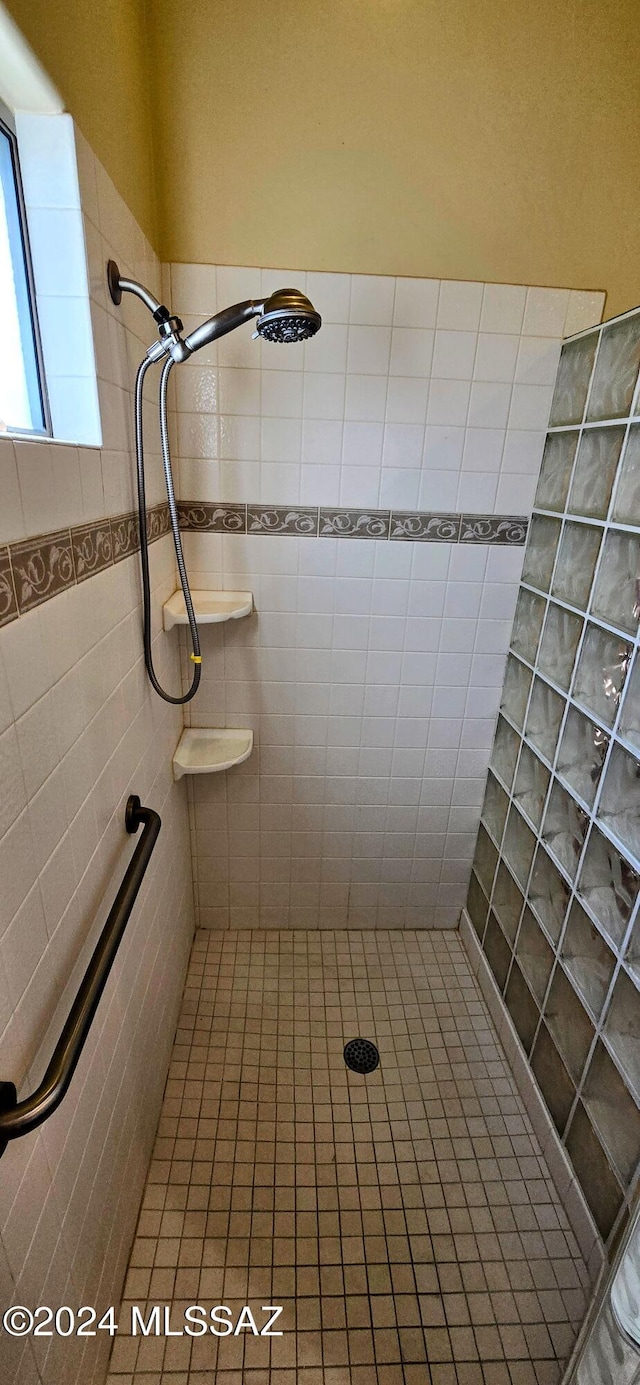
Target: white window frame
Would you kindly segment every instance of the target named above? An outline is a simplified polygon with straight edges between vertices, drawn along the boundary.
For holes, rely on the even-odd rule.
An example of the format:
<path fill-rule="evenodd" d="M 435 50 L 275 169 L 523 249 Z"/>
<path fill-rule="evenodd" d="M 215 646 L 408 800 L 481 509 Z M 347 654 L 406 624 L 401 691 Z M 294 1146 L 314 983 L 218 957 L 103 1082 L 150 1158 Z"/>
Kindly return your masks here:
<path fill-rule="evenodd" d="M 0 101 L 12 114 L 8 124 L 15 132 L 20 162 L 24 212 L 32 265 L 32 302 L 39 324 L 41 383 L 46 400 L 48 431 L 30 432 L 11 430 L 12 437 L 95 448 L 103 445 L 88 271 L 73 122 L 59 94 L 4 5 L 0 0 Z"/>
<path fill-rule="evenodd" d="M 18 302 L 18 317 L 27 390 L 32 418 L 41 420 L 28 428 L 22 428 L 7 422 L 7 431 L 12 436 L 34 438 L 53 436 L 42 344 L 38 318 L 37 300 L 20 164 L 18 141 L 14 116 L 0 99 L 0 131 L 7 141 L 10 161 L 9 196 L 13 193 L 15 204 L 14 224 L 9 226 L 10 253 L 14 271 Z"/>

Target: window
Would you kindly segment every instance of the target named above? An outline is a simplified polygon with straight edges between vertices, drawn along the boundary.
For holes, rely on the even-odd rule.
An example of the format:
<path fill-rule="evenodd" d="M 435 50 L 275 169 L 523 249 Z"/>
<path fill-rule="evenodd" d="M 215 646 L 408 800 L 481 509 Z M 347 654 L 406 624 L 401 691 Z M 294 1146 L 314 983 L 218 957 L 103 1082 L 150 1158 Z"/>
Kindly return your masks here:
<path fill-rule="evenodd" d="M 41 360 L 40 342 L 35 307 L 35 299 L 15 133 L 12 115 L 0 103 L 0 302 L 2 306 L 2 321 L 0 329 L 0 431 L 20 433 L 51 433 Z"/>

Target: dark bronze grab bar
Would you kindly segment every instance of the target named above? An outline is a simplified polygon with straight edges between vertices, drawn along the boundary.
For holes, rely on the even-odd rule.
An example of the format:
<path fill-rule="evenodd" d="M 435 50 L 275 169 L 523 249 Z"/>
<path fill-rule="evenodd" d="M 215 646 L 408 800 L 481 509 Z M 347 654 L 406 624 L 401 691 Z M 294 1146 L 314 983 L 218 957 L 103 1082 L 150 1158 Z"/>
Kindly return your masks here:
<path fill-rule="evenodd" d="M 154 810 L 141 806 L 139 797 L 131 795 L 126 805 L 125 824 L 128 833 L 134 834 L 142 823 L 144 830 L 130 862 L 60 1037 L 40 1086 L 31 1096 L 18 1104 L 16 1086 L 10 1082 L 0 1082 L 0 1157 L 5 1151 L 8 1141 L 29 1133 L 45 1121 L 59 1106 L 70 1084 L 155 845 L 161 826 L 161 819 Z"/>

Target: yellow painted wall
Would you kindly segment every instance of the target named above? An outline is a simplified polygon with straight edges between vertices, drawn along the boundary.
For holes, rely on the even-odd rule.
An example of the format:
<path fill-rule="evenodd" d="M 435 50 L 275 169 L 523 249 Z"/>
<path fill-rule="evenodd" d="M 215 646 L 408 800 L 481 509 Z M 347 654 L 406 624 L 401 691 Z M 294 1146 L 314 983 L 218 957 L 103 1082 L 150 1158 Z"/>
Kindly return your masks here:
<path fill-rule="evenodd" d="M 155 111 L 162 250 L 166 259 L 451 277 L 608 289 L 608 315 L 640 302 L 640 71 L 637 0 L 147 0 L 154 69 L 159 78 Z"/>
<path fill-rule="evenodd" d="M 66 105 L 149 238 L 158 246 L 157 219 L 151 137 L 151 108 L 147 63 L 144 0 L 4 0 L 8 9 L 58 89 Z"/>
<path fill-rule="evenodd" d="M 640 302 L 640 67 L 635 0 L 10 0 L 9 8 L 122 194 L 165 259 L 465 278 L 607 289 L 609 314 Z M 159 197 L 158 235 L 154 207 L 154 164 Z"/>

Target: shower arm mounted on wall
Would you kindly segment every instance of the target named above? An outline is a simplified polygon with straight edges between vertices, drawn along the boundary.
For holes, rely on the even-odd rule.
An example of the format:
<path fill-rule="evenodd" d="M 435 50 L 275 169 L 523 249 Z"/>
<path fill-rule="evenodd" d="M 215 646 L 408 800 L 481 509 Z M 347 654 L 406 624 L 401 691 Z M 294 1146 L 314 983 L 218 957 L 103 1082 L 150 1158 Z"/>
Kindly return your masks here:
<path fill-rule="evenodd" d="M 197 350 L 235 329 L 252 318 L 259 319 L 255 335 L 272 342 L 291 343 L 304 340 L 316 334 L 322 321 L 309 299 L 297 289 L 278 289 L 264 300 L 246 300 L 222 310 L 197 327 L 186 338 L 182 338 L 183 324 L 180 318 L 171 314 L 165 305 L 158 302 L 148 289 L 137 281 L 122 277 L 115 261 L 109 260 L 107 267 L 107 280 L 111 298 L 116 306 L 120 305 L 123 292 L 129 292 L 138 297 L 150 311 L 158 326 L 160 339 L 148 348 L 147 357 L 154 362 L 169 354 L 176 364 L 184 362 Z"/>
<path fill-rule="evenodd" d="M 178 705 L 186 703 L 195 695 L 201 678 L 201 656 L 198 630 L 183 555 L 171 466 L 166 400 L 169 374 L 174 365 L 186 361 L 194 352 L 253 318 L 258 319 L 255 335 L 271 342 L 290 343 L 299 342 L 315 335 L 321 325 L 321 318 L 308 298 L 297 289 L 279 289 L 262 301 L 247 300 L 227 308 L 201 324 L 183 339 L 183 322 L 138 281 L 121 276 L 118 265 L 110 259 L 107 265 L 107 280 L 111 301 L 119 307 L 123 293 L 131 293 L 144 303 L 158 325 L 159 337 L 148 349 L 137 371 L 135 389 L 135 427 L 139 530 L 143 593 L 143 633 L 146 670 L 154 690 L 166 701 Z M 193 676 L 190 688 L 183 696 L 173 697 L 162 688 L 154 669 L 151 642 L 151 604 L 145 490 L 143 422 L 143 388 L 145 376 L 150 365 L 163 360 L 159 394 L 160 436 L 169 511 L 178 568 L 192 641 Z"/>

